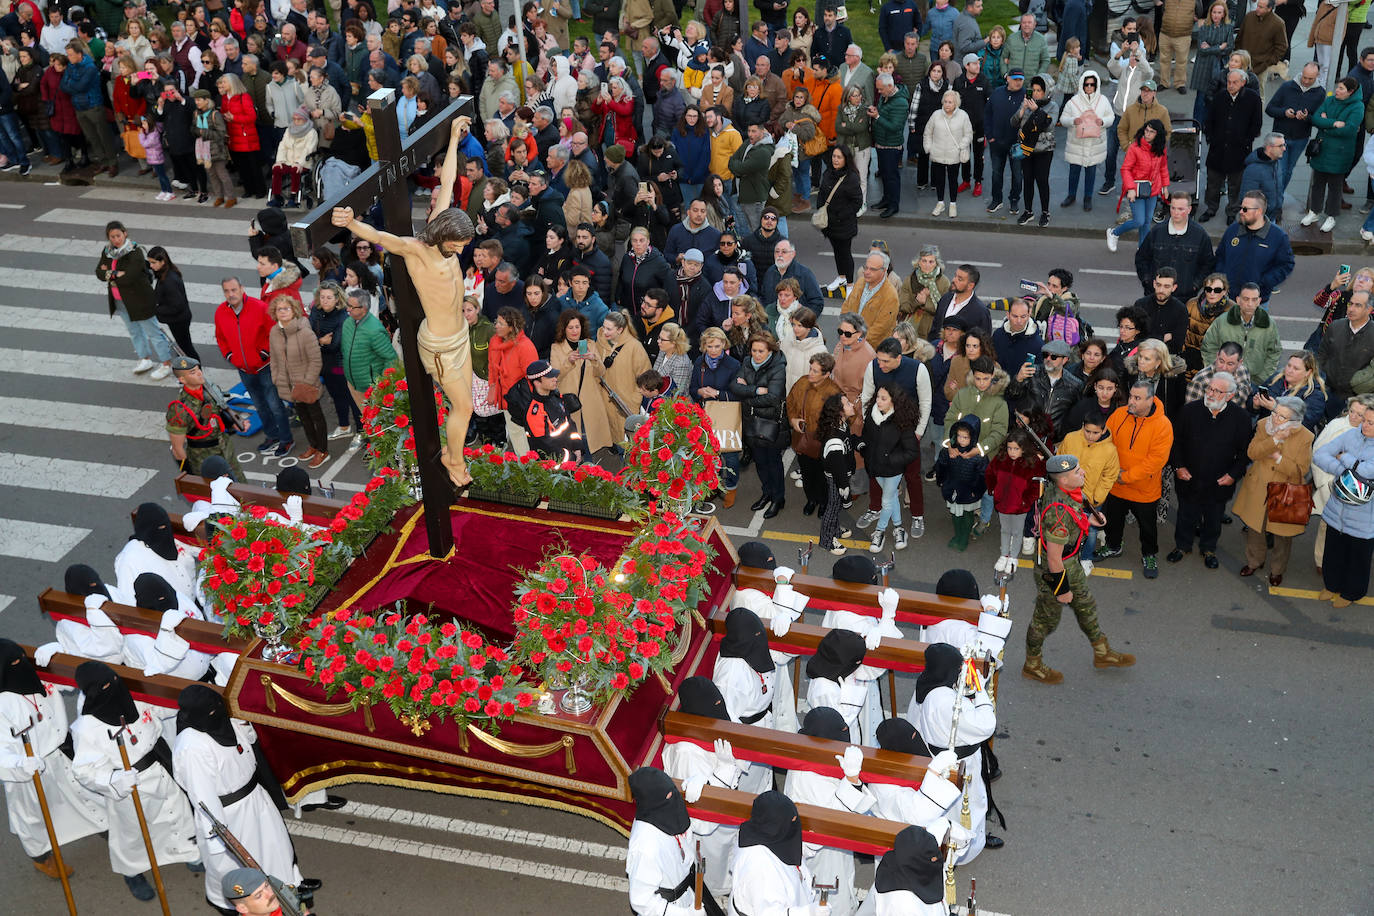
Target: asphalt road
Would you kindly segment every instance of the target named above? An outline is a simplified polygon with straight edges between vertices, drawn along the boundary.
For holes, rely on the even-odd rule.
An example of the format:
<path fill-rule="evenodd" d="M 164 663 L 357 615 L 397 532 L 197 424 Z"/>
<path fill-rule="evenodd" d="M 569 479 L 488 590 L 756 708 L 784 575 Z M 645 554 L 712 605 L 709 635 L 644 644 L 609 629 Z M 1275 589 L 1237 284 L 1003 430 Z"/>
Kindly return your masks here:
<path fill-rule="evenodd" d="M 986 910 L 1008 914 L 1281 913 L 1307 906 L 1338 914 L 1374 912 L 1367 765 L 1374 677 L 1367 662 L 1374 638 L 1369 604 L 1337 612 L 1313 599 L 1319 584 L 1304 537 L 1280 595 L 1235 574 L 1243 562 L 1238 525 L 1223 533 L 1220 571 L 1207 571 L 1195 557 L 1150 582 L 1140 576 L 1134 534 L 1128 530 L 1126 555 L 1091 580 L 1113 645 L 1139 656 L 1132 670 L 1094 671 L 1089 647 L 1069 620 L 1046 644 L 1047 659 L 1067 675 L 1063 686 L 1044 687 L 1016 676 L 1024 654 L 1018 634 L 1011 641 L 1001 691 L 999 802 L 1008 819 L 1007 845 L 960 872 L 961 894 L 973 875 Z M 208 331 L 220 277 L 231 272 L 253 282 L 245 237 L 250 212 L 154 202 L 150 191 L 43 187 L 30 182 L 0 184 L 0 633 L 24 642 L 44 642 L 52 632 L 33 599 L 73 562 L 88 562 L 106 575 L 129 530 L 127 511 L 145 499 L 175 505 L 161 415 L 174 386 L 132 376 L 128 337 L 107 312 L 93 272 L 105 220 L 122 218 L 141 245 L 164 244 L 186 273 L 203 353 L 214 350 Z M 355 807 L 291 821 L 304 873 L 326 879 L 319 907 L 330 914 L 424 911 L 519 914 L 609 911 L 624 908 L 623 839 L 593 821 L 543 809 L 371 786 L 344 788 Z M 1012 294 L 1020 277 L 1041 278 L 1054 265 L 1073 270 L 1091 322 L 1108 331 L 1111 311 L 1139 295 L 1127 250 L 1110 256 L 1101 241 L 902 227 L 865 220 L 856 252 L 872 237 L 886 237 L 903 267 L 923 242 L 938 242 L 948 263 L 978 262 L 988 295 Z M 988 537 L 958 557 L 944 546 L 951 528 L 931 490 L 927 535 L 898 557 L 895 584 L 930 587 L 946 567 L 968 565 L 988 584 L 995 548 Z M 34 873 L 11 836 L 0 838 L 1 913 L 58 913 L 60 886 Z M 132 912 L 123 884 L 109 872 L 103 841 L 91 837 L 70 849 L 77 901 L 85 913 Z M 800 491 L 782 515 L 766 523 L 746 509 L 759 490 L 747 471 L 737 506 L 723 518 L 737 539 L 762 534 L 785 560 L 817 527 L 802 515 Z M 1304 340 L 1315 319 L 1310 297 L 1343 258 L 1304 259 L 1271 304 L 1286 342 Z M 793 221 L 793 239 L 823 282 L 833 274 L 828 247 L 804 221 Z M 201 882 L 176 866 L 167 873 L 175 913 L 199 911 Z M 367 478 L 357 456 L 336 455 L 325 474 L 345 494 Z M 1023 569 L 1010 590 L 1019 635 L 1029 617 L 1034 587 Z M 276 471 L 248 448 L 250 477 Z"/>

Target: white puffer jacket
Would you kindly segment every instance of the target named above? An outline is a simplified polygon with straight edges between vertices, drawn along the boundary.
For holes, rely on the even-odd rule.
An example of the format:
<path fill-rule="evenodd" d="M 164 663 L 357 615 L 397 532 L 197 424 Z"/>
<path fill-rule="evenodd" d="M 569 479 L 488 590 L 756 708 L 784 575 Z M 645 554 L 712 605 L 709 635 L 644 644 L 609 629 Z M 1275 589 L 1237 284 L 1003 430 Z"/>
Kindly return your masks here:
<path fill-rule="evenodd" d="M 1066 102 L 1059 123 L 1066 128 L 1064 158 L 1069 165 L 1095 166 L 1105 162 L 1108 145 L 1108 131 L 1112 129 L 1116 117 L 1111 100 L 1101 91 L 1101 79 L 1095 72 L 1089 71 L 1080 76 L 1079 91 Z M 1094 115 L 1103 122 L 1097 137 L 1078 138 L 1074 123 L 1081 117 L 1091 120 Z M 1099 80 L 1098 90 L 1090 95 L 1083 92 L 1083 82 L 1089 75 Z"/>
<path fill-rule="evenodd" d="M 926 152 L 934 162 L 946 165 L 961 163 L 971 150 L 973 135 L 971 123 L 967 114 L 960 108 L 956 108 L 953 113 L 947 115 L 942 108 L 933 113 L 925 126 L 923 139 Z"/>
<path fill-rule="evenodd" d="M 316 151 L 318 144 L 318 134 L 314 129 L 308 130 L 300 137 L 293 137 L 289 128 L 283 135 L 276 153 L 275 164 L 305 169 L 309 157 Z"/>

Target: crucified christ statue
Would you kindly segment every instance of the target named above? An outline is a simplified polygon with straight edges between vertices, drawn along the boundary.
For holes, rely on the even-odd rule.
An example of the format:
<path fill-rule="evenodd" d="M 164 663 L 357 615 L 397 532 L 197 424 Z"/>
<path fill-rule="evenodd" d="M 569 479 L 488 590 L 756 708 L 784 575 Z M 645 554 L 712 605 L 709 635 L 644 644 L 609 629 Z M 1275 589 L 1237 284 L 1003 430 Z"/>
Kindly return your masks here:
<path fill-rule="evenodd" d="M 457 118 L 453 124 L 449 144 L 428 223 L 416 237 L 403 237 L 383 232 L 356 219 L 351 207 L 335 207 L 332 212 L 332 223 L 404 260 L 425 315 L 418 332 L 419 355 L 425 368 L 451 403 L 446 423 L 447 441 L 441 457 L 455 486 L 462 487 L 471 482 L 462 453 L 472 412 L 472 369 L 467 322 L 462 313 L 464 279 L 458 256 L 474 237 L 474 226 L 464 210 L 451 206 L 461 137 L 467 118 Z"/>

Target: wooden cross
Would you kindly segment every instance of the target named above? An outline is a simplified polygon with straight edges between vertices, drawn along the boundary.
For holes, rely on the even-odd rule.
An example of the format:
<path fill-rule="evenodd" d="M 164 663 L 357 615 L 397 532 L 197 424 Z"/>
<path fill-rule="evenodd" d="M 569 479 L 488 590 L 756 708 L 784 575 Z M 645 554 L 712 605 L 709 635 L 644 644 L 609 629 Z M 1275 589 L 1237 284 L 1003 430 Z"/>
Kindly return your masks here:
<path fill-rule="evenodd" d="M 341 231 L 330 222 L 334 207 L 350 207 L 361 219 L 380 199 L 386 230 L 400 236 L 413 236 L 412 203 L 406 179 L 447 147 L 453 119 L 463 114 L 475 119 L 475 106 L 471 96 L 462 96 L 437 111 L 419 130 L 402 141 L 394 89 L 380 89 L 367 97 L 376 139 L 377 161 L 358 175 L 338 197 L 321 200 L 317 207 L 290 226 L 296 254 L 307 256 Z M 402 257 L 392 257 L 389 261 L 408 388 L 430 554 L 437 558 L 445 557 L 454 544 L 448 511 L 455 491 L 440 457 L 440 438 L 433 382 L 421 363 L 416 337 L 424 313 Z M 461 449 L 464 443 L 450 443 L 450 447 Z"/>

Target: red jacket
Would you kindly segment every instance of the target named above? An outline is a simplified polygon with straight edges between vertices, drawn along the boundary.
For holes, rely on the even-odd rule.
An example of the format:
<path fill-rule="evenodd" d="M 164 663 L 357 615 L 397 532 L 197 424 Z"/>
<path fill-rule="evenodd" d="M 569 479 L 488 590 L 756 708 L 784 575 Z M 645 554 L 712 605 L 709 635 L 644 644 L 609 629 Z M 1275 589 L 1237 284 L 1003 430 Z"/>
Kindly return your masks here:
<path fill-rule="evenodd" d="M 146 99 L 141 95 L 136 96 L 131 93 L 131 80 L 125 77 L 118 77 L 113 82 L 113 105 L 115 112 L 129 122 L 126 129 L 136 129 L 138 125 L 138 119 L 145 113 L 147 106 Z"/>
<path fill-rule="evenodd" d="M 1023 514 L 1035 509 L 1038 496 L 1038 489 L 1033 478 L 1044 475 L 1044 463 L 1042 458 L 1028 464 L 1023 461 L 1014 462 L 1004 455 L 1000 455 L 991 461 L 985 473 L 986 490 L 992 494 L 996 511 L 1005 514 Z"/>
<path fill-rule="evenodd" d="M 1135 181 L 1146 180 L 1151 182 L 1152 194 L 1166 200 L 1169 183 L 1167 152 L 1156 156 L 1140 139 L 1131 144 L 1127 151 L 1121 168 L 1122 186 L 1117 208 L 1120 209 L 1120 202 L 1126 197 L 1126 191 L 1135 189 Z"/>
<path fill-rule="evenodd" d="M 520 381 L 524 379 L 526 370 L 531 363 L 538 359 L 538 354 L 531 340 L 522 332 L 512 341 L 507 341 L 498 336 L 493 336 L 489 342 L 488 359 L 488 379 L 490 386 L 489 402 L 502 409 L 506 409 L 506 395 Z"/>
<path fill-rule="evenodd" d="M 251 95 L 244 93 L 222 97 L 220 110 L 225 117 L 227 132 L 227 144 L 229 152 L 243 152 L 258 151 L 259 145 L 256 122 L 256 113 Z"/>
<path fill-rule="evenodd" d="M 245 294 L 242 307 L 238 315 L 225 301 L 219 305 L 215 314 L 215 327 L 216 341 L 221 352 L 228 362 L 236 368 L 254 375 L 270 364 L 270 333 L 273 323 L 264 302 Z"/>

